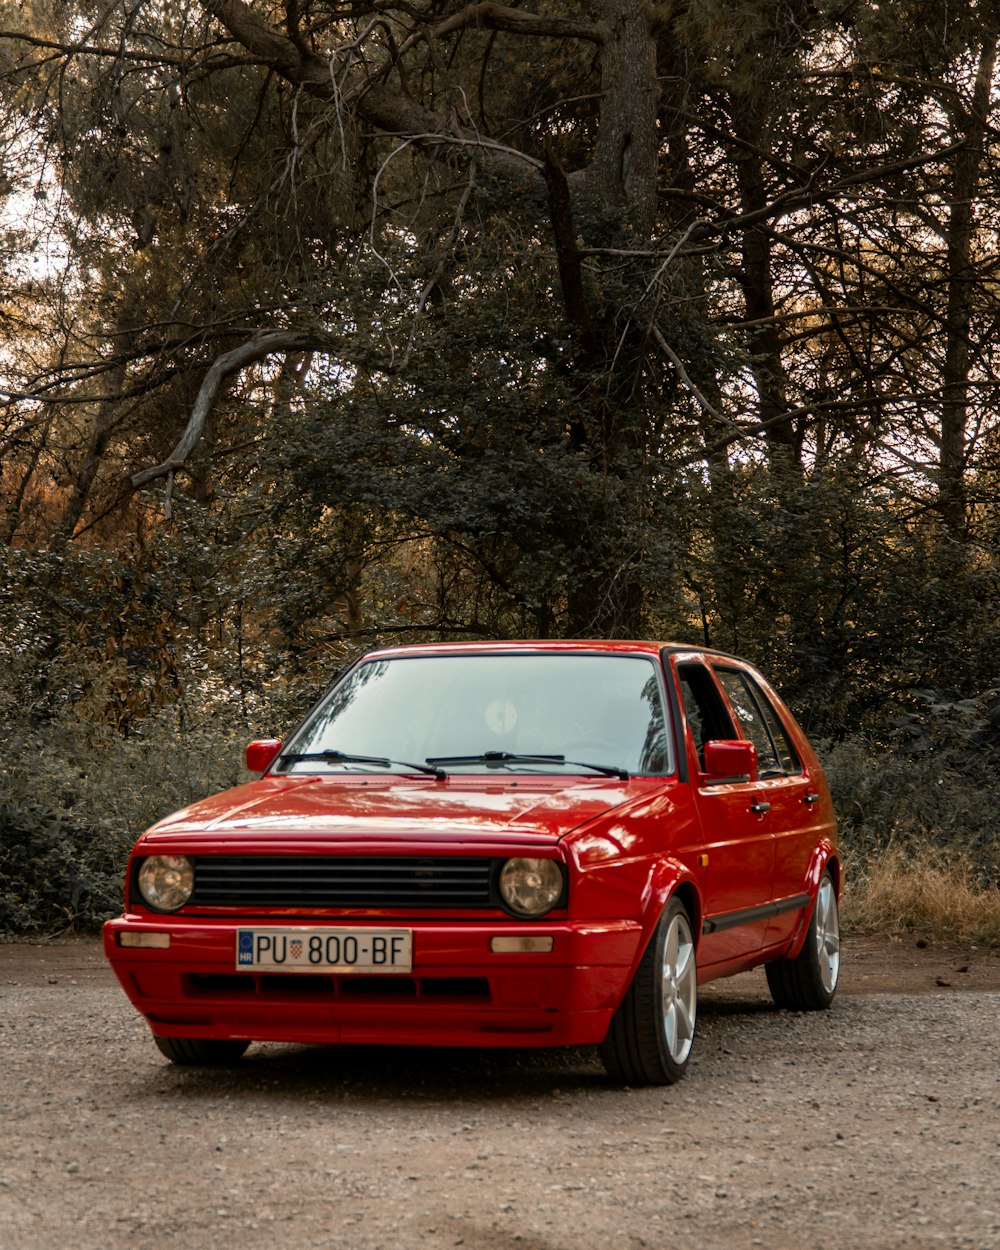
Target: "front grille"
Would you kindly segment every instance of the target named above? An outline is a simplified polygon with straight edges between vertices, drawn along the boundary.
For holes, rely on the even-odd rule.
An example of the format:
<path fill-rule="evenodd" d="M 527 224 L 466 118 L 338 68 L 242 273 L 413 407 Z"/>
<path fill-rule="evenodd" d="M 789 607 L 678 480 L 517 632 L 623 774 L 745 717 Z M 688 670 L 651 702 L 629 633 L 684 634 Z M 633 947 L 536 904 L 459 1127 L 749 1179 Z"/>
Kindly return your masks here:
<path fill-rule="evenodd" d="M 491 891 L 492 862 L 489 858 L 437 857 L 222 856 L 198 856 L 195 861 L 195 889 L 189 904 L 193 906 L 359 908 L 483 908 L 499 906 Z"/>

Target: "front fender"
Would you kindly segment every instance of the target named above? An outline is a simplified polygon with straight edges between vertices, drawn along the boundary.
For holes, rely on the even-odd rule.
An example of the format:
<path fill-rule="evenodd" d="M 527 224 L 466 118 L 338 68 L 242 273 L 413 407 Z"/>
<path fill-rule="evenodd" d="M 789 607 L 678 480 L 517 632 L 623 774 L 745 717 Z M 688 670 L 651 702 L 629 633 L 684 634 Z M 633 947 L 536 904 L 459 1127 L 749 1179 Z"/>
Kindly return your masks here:
<path fill-rule="evenodd" d="M 628 980 L 630 984 L 665 908 L 670 899 L 676 895 L 682 900 L 689 914 L 696 948 L 701 936 L 703 913 L 701 897 L 695 881 L 689 870 L 678 860 L 668 857 L 656 861 L 652 866 L 643 895 L 643 903 L 641 919 L 642 934 Z"/>

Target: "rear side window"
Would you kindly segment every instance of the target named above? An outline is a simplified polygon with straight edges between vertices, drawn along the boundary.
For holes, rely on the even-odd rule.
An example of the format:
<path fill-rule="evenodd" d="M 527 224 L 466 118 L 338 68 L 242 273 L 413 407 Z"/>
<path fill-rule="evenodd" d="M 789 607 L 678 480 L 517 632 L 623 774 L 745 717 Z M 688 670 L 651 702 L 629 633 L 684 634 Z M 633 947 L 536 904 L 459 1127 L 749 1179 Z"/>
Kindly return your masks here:
<path fill-rule="evenodd" d="M 716 669 L 717 675 L 729 699 L 743 733 L 757 748 L 759 774 L 763 776 L 797 773 L 801 771 L 801 763 L 775 710 L 759 684 L 747 673 L 733 669 Z"/>

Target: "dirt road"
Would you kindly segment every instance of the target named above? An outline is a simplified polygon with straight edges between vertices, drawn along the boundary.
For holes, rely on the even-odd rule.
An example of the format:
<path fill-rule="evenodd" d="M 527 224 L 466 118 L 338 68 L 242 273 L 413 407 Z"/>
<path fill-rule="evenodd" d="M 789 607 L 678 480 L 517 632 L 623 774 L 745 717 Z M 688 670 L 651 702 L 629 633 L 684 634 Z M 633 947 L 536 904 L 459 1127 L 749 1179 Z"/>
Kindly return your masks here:
<path fill-rule="evenodd" d="M 1000 1245 L 1000 957 L 980 950 L 854 940 L 846 945 L 843 991 L 831 1013 L 798 1016 L 771 1009 L 760 972 L 705 988 L 696 1051 L 687 1080 L 670 1089 L 622 1089 L 607 1084 L 594 1052 L 458 1052 L 258 1046 L 232 1071 L 184 1070 L 165 1063 L 115 983 L 93 940 L 52 946 L 0 945 L 0 1245 L 3 1250 L 209 1250 L 363 1250 L 455 1247 L 530 1250 L 732 1250 L 759 1246 L 774 1250 L 993 1250 Z"/>

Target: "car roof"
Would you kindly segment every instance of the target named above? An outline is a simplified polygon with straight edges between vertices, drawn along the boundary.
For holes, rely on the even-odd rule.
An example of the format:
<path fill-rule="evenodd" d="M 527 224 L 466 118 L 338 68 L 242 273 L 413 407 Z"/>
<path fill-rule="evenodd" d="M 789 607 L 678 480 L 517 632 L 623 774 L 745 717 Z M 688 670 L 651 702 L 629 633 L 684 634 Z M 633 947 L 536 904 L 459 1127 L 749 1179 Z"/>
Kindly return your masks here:
<path fill-rule="evenodd" d="M 703 655 L 746 663 L 738 657 L 706 647 L 687 643 L 640 640 L 580 639 L 542 639 L 538 640 L 497 640 L 402 644 L 369 652 L 363 658 L 415 657 L 419 656 L 476 654 L 481 655 L 522 653 L 573 653 L 639 655 L 659 656 L 663 652 Z"/>

